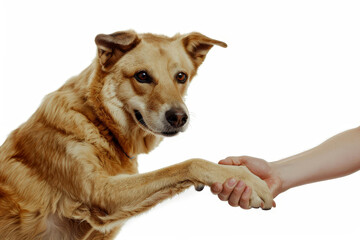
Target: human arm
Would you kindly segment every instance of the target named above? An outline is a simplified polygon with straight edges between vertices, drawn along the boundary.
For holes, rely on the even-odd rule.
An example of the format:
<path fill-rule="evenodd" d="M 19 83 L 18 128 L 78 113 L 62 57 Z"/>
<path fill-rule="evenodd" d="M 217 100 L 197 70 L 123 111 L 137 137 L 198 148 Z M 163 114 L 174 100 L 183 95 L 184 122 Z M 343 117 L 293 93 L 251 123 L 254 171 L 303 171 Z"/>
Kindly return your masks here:
<path fill-rule="evenodd" d="M 274 197 L 287 190 L 294 187 L 306 184 L 340 177 L 356 172 L 360 169 L 360 127 L 338 134 L 322 143 L 318 146 L 299 154 L 277 161 L 269 163 L 263 160 L 250 157 L 231 157 L 219 162 L 220 164 L 237 165 L 245 165 L 255 174 L 266 181 Z M 246 186 L 243 191 L 235 190 L 238 186 L 238 182 L 231 186 L 231 179 L 222 184 L 218 183 L 212 185 L 212 192 L 218 195 L 221 200 L 228 201 L 231 206 L 240 206 L 243 208 L 248 208 Z"/>

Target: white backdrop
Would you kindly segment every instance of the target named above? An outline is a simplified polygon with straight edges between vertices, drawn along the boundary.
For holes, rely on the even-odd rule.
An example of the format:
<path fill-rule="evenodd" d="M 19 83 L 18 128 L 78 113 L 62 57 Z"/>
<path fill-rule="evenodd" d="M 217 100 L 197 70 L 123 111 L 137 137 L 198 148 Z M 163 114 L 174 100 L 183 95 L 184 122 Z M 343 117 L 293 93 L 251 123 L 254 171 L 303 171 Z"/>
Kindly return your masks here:
<path fill-rule="evenodd" d="M 214 38 L 224 41 L 230 46 L 226 49 L 213 47 L 188 92 L 187 102 L 191 115 L 191 124 L 186 132 L 176 137 L 167 139 L 153 152 L 139 157 L 140 171 L 144 172 L 156 169 L 194 157 L 200 157 L 216 162 L 230 155 L 249 155 L 273 161 L 298 153 L 314 146 L 337 133 L 360 125 L 360 5 L 359 1 L 304 0 L 300 1 L 210 1 L 145 1 L 8 1 L 1 1 L 0 10 L 0 145 L 9 133 L 30 117 L 46 94 L 59 88 L 68 78 L 79 73 L 92 61 L 96 52 L 94 41 L 96 34 L 131 29 L 141 32 L 150 32 L 168 35 L 197 31 Z M 123 228 L 118 239 L 227 239 L 231 238 L 260 239 L 359 239 L 359 190 L 360 174 L 356 173 L 345 178 L 299 187 L 284 193 L 276 199 L 278 207 L 270 211 L 252 210 L 247 211 L 231 207 L 211 194 L 208 188 L 199 193 L 191 189 L 159 205 L 148 212 L 132 219 Z"/>

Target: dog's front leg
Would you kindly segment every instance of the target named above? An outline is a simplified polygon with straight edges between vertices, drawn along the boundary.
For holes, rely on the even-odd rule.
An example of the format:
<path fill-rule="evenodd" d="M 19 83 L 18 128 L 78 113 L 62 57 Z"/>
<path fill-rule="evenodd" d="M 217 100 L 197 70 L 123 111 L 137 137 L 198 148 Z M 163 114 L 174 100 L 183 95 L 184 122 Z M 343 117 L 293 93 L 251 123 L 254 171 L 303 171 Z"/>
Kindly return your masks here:
<path fill-rule="evenodd" d="M 180 192 L 193 185 L 203 185 L 199 182 L 190 176 L 191 164 L 190 160 L 161 169 L 143 174 L 128 175 L 124 174 L 113 176 L 99 176 L 94 179 L 94 187 L 91 199 L 91 207 L 82 205 L 74 214 L 88 221 L 92 226 L 101 231 L 105 231 L 118 223 L 143 212 L 154 206 L 158 203 Z"/>
<path fill-rule="evenodd" d="M 271 208 L 272 202 L 272 198 L 266 183 L 254 175 L 245 167 L 223 166 L 199 159 L 193 159 L 148 173 L 131 175 L 120 175 L 109 177 L 97 178 L 92 199 L 93 205 L 100 207 L 91 210 L 86 220 L 96 228 L 102 229 L 103 228 L 107 229 L 116 223 L 143 212 L 160 202 L 182 191 L 192 185 L 198 186 L 205 185 L 210 185 L 216 182 L 222 182 L 231 177 L 241 179 L 253 189 L 253 193 L 250 204 L 254 207 L 260 207 L 262 203 L 264 208 Z"/>

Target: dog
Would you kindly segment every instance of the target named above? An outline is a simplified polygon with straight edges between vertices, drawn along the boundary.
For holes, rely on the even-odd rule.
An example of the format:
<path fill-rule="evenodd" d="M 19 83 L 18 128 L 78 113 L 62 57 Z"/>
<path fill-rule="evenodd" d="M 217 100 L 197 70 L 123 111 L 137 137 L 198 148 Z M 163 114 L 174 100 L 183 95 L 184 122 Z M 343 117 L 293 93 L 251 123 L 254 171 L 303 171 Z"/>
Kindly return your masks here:
<path fill-rule="evenodd" d="M 272 198 L 266 183 L 242 166 L 238 167 L 220 165 L 201 159 L 192 159 L 151 172 L 138 174 L 137 154 L 150 152 L 166 137 L 174 136 L 186 130 L 189 120 L 189 114 L 183 98 L 189 85 L 210 49 L 215 45 L 227 47 L 225 43 L 195 32 L 183 35 L 178 34 L 172 37 L 152 34 L 139 34 L 132 30 L 96 35 L 97 56 L 91 64 L 77 76 L 70 79 L 58 90 L 46 96 L 40 106 L 28 121 L 12 132 L 0 148 L 0 239 L 14 240 L 27 239 L 113 239 L 127 219 L 145 211 L 162 201 L 193 185 L 198 190 L 217 182 L 223 182 L 231 176 L 242 180 L 253 189 L 250 204 L 255 208 L 271 209 L 272 205 Z"/>

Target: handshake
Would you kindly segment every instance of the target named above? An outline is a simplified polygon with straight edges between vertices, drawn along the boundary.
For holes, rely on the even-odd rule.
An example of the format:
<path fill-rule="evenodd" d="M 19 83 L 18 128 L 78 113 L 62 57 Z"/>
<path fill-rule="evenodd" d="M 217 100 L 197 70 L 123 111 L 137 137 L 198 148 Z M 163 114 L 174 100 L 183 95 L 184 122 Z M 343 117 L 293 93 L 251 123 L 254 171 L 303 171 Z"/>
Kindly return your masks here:
<path fill-rule="evenodd" d="M 281 191 L 281 180 L 279 176 L 274 167 L 271 163 L 269 163 L 262 159 L 245 156 L 240 157 L 229 157 L 225 159 L 220 161 L 219 164 L 227 165 L 240 166 L 246 166 L 252 173 L 256 175 L 260 178 L 265 181 L 268 186 L 274 199 Z M 229 205 L 235 207 L 239 206 L 244 209 L 250 209 L 251 207 L 250 200 L 252 193 L 251 187 L 247 186 L 245 182 L 241 180 L 238 181 L 234 178 L 229 178 L 223 183 L 216 183 L 212 184 L 211 189 L 212 193 L 218 196 L 220 200 L 224 201 L 228 201 Z M 272 206 L 276 207 L 274 200 Z"/>
<path fill-rule="evenodd" d="M 266 182 L 269 188 L 273 198 L 291 188 L 310 183 L 341 177 L 345 176 L 360 170 L 360 126 L 341 133 L 327 140 L 318 146 L 299 154 L 274 162 L 268 162 L 262 159 L 245 156 L 239 157 L 229 157 L 219 162 L 219 164 L 241 166 L 245 166 L 254 174 Z M 217 182 L 211 185 L 211 189 L 212 193 L 218 195 L 219 199 L 223 201 L 227 201 L 231 206 L 235 207 L 239 206 L 244 209 L 248 209 L 252 206 L 251 202 L 252 188 L 246 185 L 244 181 L 238 181 L 234 178 L 230 178 L 221 183 Z M 272 202 L 273 208 L 277 205 Z"/>

